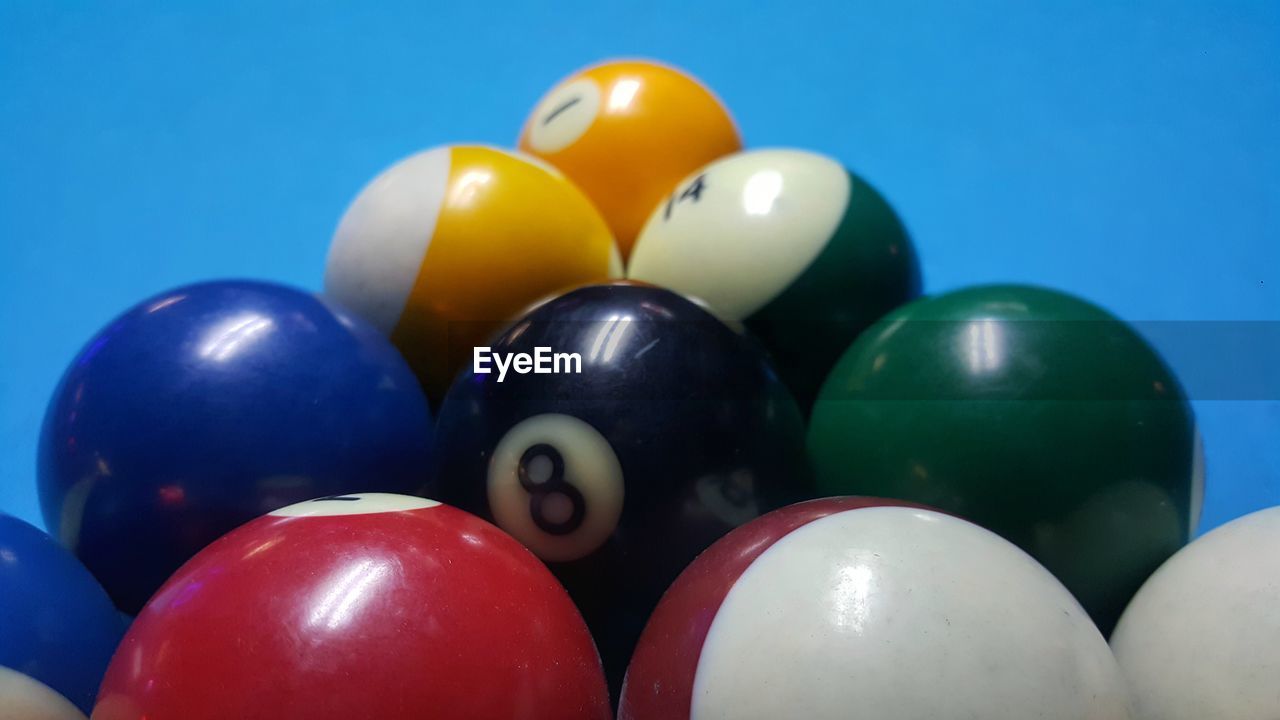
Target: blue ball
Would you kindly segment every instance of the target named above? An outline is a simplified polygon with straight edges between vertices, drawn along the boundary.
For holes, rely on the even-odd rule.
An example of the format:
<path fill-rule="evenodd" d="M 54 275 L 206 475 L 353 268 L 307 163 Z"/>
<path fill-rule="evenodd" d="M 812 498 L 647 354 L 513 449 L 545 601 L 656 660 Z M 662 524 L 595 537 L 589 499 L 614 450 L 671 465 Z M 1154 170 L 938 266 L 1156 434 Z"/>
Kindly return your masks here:
<path fill-rule="evenodd" d="M 62 695 L 85 713 L 89 713 L 108 664 L 127 626 L 93 576 L 73 557 L 42 531 L 12 516 L 0 513 L 0 717 L 6 716 L 4 709 L 43 707 L 50 717 L 56 716 L 53 710 L 64 705 L 31 679 Z"/>
<path fill-rule="evenodd" d="M 427 401 L 411 369 L 384 335 L 353 315 L 313 295 L 280 285 L 247 281 L 217 281 L 181 287 L 145 301 L 124 313 L 89 342 L 66 372 L 48 407 L 40 441 L 38 464 L 40 500 L 46 524 L 92 571 L 121 610 L 135 614 L 169 575 L 204 546 L 239 525 L 271 510 L 318 496 L 375 491 L 412 494 L 428 481 L 432 427 Z"/>

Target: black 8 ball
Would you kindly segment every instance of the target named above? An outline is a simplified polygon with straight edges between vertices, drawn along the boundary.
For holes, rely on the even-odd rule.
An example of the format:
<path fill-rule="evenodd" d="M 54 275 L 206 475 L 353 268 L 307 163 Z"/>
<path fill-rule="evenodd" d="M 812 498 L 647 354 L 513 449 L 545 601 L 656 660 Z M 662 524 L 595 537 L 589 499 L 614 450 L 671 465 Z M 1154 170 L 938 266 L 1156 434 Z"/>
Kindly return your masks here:
<path fill-rule="evenodd" d="M 594 634 L 615 694 L 637 637 L 664 590 L 699 552 L 735 527 L 763 513 L 812 495 L 801 414 L 754 340 L 719 320 L 693 301 L 667 290 L 629 282 L 579 288 L 536 306 L 492 341 L 485 365 L 474 366 L 454 381 L 438 418 L 438 484 L 432 496 L 488 518 L 522 542 L 549 565 L 578 604 Z M 496 359 L 535 355 L 540 347 L 545 357 L 580 358 L 580 367 L 571 359 L 541 365 L 561 372 L 518 372 L 514 364 L 500 377 Z"/>

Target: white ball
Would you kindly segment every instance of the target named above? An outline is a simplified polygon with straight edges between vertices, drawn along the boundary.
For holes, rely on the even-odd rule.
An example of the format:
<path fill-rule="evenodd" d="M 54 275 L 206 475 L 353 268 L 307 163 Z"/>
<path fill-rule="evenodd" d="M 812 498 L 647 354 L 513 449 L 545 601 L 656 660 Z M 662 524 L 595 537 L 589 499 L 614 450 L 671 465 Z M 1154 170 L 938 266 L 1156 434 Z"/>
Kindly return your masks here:
<path fill-rule="evenodd" d="M 975 718 L 991 720 L 1131 720 L 1127 687 L 1104 638 L 1068 591 L 1026 553 L 989 531 L 949 515 L 908 507 L 848 507 L 849 498 L 804 502 L 759 518 L 725 537 L 694 562 L 669 590 L 647 625 L 630 667 L 621 700 L 619 720 L 771 720 L 779 718 L 917 720 Z"/>
<path fill-rule="evenodd" d="M 28 676 L 6 667 L 0 667 L 0 720 L 85 720 L 85 716 L 68 700 L 57 692 L 40 682 Z"/>
<path fill-rule="evenodd" d="M 1112 637 L 1111 645 L 1132 688 L 1137 718 L 1144 720 L 1274 720 L 1280 716 L 1280 506 L 1250 514 L 1206 534 L 1173 556 L 1148 580 L 1128 606 Z"/>

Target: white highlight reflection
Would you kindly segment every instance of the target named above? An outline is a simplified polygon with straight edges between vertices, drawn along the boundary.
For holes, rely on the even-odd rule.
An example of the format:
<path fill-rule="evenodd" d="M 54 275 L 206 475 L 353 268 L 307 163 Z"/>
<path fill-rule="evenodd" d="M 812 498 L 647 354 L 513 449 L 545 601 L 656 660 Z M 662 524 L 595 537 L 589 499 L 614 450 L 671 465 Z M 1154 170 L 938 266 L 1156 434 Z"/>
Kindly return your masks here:
<path fill-rule="evenodd" d="M 865 565 L 853 565 L 842 568 L 839 572 L 836 585 L 833 591 L 832 604 L 833 620 L 837 627 L 849 629 L 854 632 L 861 632 L 869 613 L 871 586 L 874 575 L 872 569 Z"/>
<path fill-rule="evenodd" d="M 623 340 L 630 332 L 632 327 L 630 324 L 633 319 L 631 316 L 624 316 L 618 320 L 617 326 L 605 348 L 604 353 L 603 361 L 607 363 L 613 359 L 619 346 Z"/>
<path fill-rule="evenodd" d="M 588 362 L 594 362 L 598 360 L 607 363 L 612 360 L 624 338 L 630 331 L 633 318 L 628 315 L 613 315 L 607 320 L 603 322 L 594 339 L 588 355 Z"/>
<path fill-rule="evenodd" d="M 225 361 L 234 355 L 237 351 L 259 339 L 274 327 L 274 320 L 254 313 L 248 313 L 233 317 L 213 328 L 205 337 L 199 349 L 200 356 L 220 362 Z"/>
<path fill-rule="evenodd" d="M 984 319 L 970 323 L 968 329 L 968 359 L 971 370 L 976 373 L 995 370 L 999 368 L 1003 360 L 1002 351 L 1003 342 L 1001 325 L 996 320 Z"/>
<path fill-rule="evenodd" d="M 617 82 L 611 91 L 608 102 L 608 106 L 611 111 L 625 110 L 632 102 L 640 87 L 640 81 L 635 79 L 624 79 Z"/>
<path fill-rule="evenodd" d="M 783 188 L 783 177 L 781 173 L 775 170 L 762 170 L 752 175 L 745 183 L 743 191 L 743 207 L 746 215 L 759 216 L 772 214 L 775 203 L 780 196 Z"/>
<path fill-rule="evenodd" d="M 473 169 L 465 172 L 460 176 L 450 192 L 450 204 L 461 206 L 470 205 L 482 188 L 490 183 L 493 179 L 493 175 L 490 171 L 481 169 Z"/>
<path fill-rule="evenodd" d="M 186 294 L 177 294 L 158 300 L 146 308 L 146 313 L 154 313 L 176 304 L 186 299 Z"/>
<path fill-rule="evenodd" d="M 369 589 L 390 573 L 390 566 L 386 563 L 366 559 L 349 568 L 328 585 L 322 598 L 313 608 L 309 617 L 309 624 L 313 626 L 323 626 L 330 630 L 337 630 L 349 622 L 369 595 Z"/>

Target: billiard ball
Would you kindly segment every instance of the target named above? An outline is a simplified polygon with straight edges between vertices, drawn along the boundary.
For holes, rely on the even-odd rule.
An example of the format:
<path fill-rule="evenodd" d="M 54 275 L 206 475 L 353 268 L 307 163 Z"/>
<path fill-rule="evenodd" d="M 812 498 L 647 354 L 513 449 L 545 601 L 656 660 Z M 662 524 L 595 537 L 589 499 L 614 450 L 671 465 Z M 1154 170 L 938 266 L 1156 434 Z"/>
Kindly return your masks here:
<path fill-rule="evenodd" d="M 609 717 L 608 697 L 598 657 L 582 618 L 552 575 L 527 550 L 492 525 L 456 509 L 417 497 L 373 493 L 324 498 L 289 506 L 244 525 L 203 550 L 167 582 L 136 619 L 109 668 L 93 716 L 94 720 L 273 720 L 280 717 L 325 720 L 448 718 L 460 719 L 603 720 Z"/>
<path fill-rule="evenodd" d="M 1029 556 L 992 533 L 960 519 L 929 510 L 861 498 L 830 498 L 798 504 L 770 513 L 730 533 L 700 556 L 667 591 L 644 631 L 628 671 L 618 720 L 829 718 L 983 718 L 987 720 L 1128 720 L 1128 700 L 1120 672 L 1101 634 L 1063 586 Z"/>
<path fill-rule="evenodd" d="M 1259 720 L 1275 717 L 1280 703 L 1280 551 L 1280 508 L 1270 508 L 1239 518 L 1200 537 L 1168 560 L 1142 587 L 1124 613 L 1110 640 L 1134 696 L 1136 720 Z"/>
<path fill-rule="evenodd" d="M 635 640 L 661 593 L 695 555 L 736 525 L 811 492 L 799 410 L 752 341 L 683 296 L 655 287 L 615 283 L 578 288 L 535 307 L 494 340 L 488 354 L 455 382 L 438 414 L 438 497 L 495 522 L 546 561 L 576 600 L 595 636 L 614 687 L 618 687 Z M 577 367 L 563 362 L 560 373 L 498 373 L 497 359 L 536 355 L 540 347 L 546 353 L 580 357 Z"/>
<path fill-rule="evenodd" d="M 874 188 L 829 157 L 799 150 L 776 149 L 742 152 L 713 162 L 684 179 L 649 217 L 630 256 L 628 277 L 658 284 L 701 298 L 727 318 L 744 322 L 769 350 L 780 373 L 805 410 L 811 407 L 823 380 L 852 340 L 886 312 L 918 296 L 921 284 L 919 265 L 910 238 L 892 208 Z"/>
<path fill-rule="evenodd" d="M 341 219 L 330 246 L 324 282 L 325 292 L 390 336 L 418 375 L 432 403 L 438 403 L 455 374 L 486 337 L 530 303 L 547 294 L 580 283 L 605 280 L 622 275 L 621 261 L 607 225 L 583 193 L 558 171 L 537 160 L 489 147 L 460 145 L 438 147 L 406 158 L 380 174 L 361 191 Z"/>
<path fill-rule="evenodd" d="M 1192 414 L 1178 380 L 1155 351 L 1132 328 L 1091 303 L 1057 291 L 1025 286 L 997 285 L 963 289 L 915 302 L 891 313 L 855 341 L 830 375 L 812 413 L 808 439 L 820 489 L 828 494 L 859 493 L 910 499 L 952 512 L 998 532 L 1046 565 L 1078 598 L 1105 634 L 1144 579 L 1189 539 L 1195 527 L 1203 494 L 1203 467 Z"/>
<path fill-rule="evenodd" d="M 181 287 L 151 298 L 126 311 L 95 336 L 71 363 L 48 406 L 38 452 L 39 496 L 46 524 L 89 568 L 122 610 L 133 614 L 173 571 L 208 542 L 264 512 L 318 495 L 367 490 L 412 491 L 428 480 L 432 428 L 424 394 L 404 360 L 379 332 L 346 311 L 299 290 L 263 282 L 219 281 Z"/>
<path fill-rule="evenodd" d="M 89 571 L 47 534 L 16 518 L 0 512 L 0 717 L 9 720 L 81 720 L 91 709 L 101 679 L 125 629 L 125 622 Z"/>
<path fill-rule="evenodd" d="M 626 257 L 646 217 L 679 179 L 702 164 L 741 149 L 741 140 L 731 116 L 715 95 L 700 82 L 676 68 L 650 61 L 617 60 L 579 70 L 550 90 L 538 103 L 526 122 L 519 140 L 520 149 L 552 163 L 582 188 L 604 215 Z"/>

